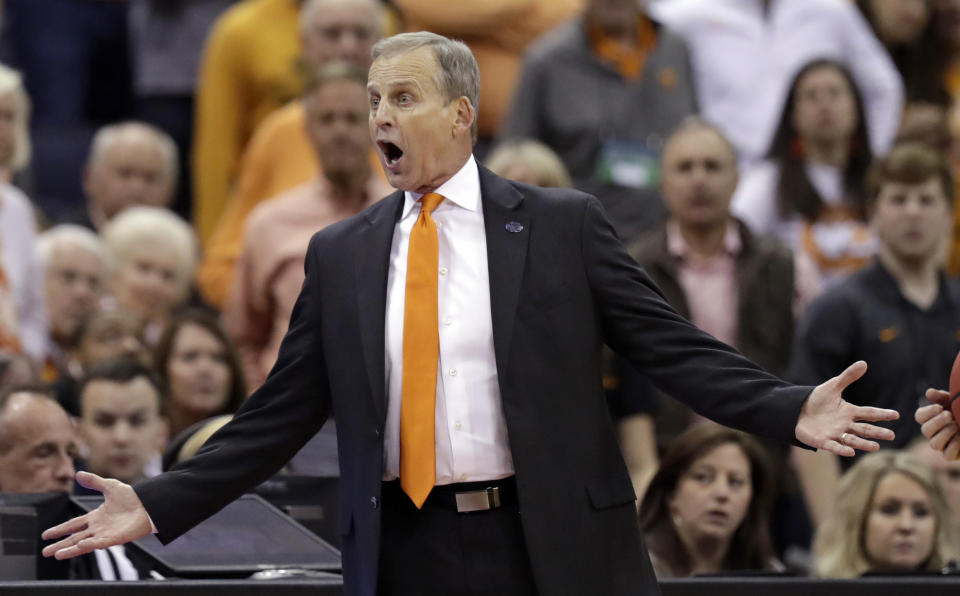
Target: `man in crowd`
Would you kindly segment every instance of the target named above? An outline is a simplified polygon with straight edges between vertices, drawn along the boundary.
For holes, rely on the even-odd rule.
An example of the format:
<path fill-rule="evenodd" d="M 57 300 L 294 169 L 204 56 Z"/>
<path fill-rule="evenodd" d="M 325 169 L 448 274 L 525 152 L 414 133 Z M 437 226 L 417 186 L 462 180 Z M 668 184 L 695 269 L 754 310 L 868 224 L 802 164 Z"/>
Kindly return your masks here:
<path fill-rule="evenodd" d="M 788 248 L 770 239 L 754 236 L 746 226 L 732 217 L 729 206 L 738 180 L 736 155 L 731 144 L 718 129 L 697 116 L 686 118 L 664 145 L 660 185 L 669 213 L 669 219 L 629 247 L 632 255 L 657 284 L 672 307 L 703 330 L 734 347 L 772 373 L 783 376 L 788 366 L 796 311 L 812 299 L 819 288 L 816 270 L 810 261 L 795 258 Z M 621 361 L 619 398 L 615 399 L 620 415 L 656 410 L 658 445 L 661 450 L 691 422 L 691 410 L 671 399 L 660 400 L 644 377 Z"/>
<path fill-rule="evenodd" d="M 816 388 L 792 386 L 777 379 L 675 314 L 624 249 L 595 198 L 567 189 L 545 189 L 512 183 L 478 167 L 473 157 L 479 76 L 476 62 L 466 45 L 434 34 L 416 33 L 391 37 L 376 44 L 367 87 L 370 132 L 395 193 L 355 217 L 327 227 L 313 237 L 306 258 L 306 277 L 277 361 L 266 383 L 192 459 L 135 487 L 88 473 L 77 476 L 81 483 L 106 494 L 102 508 L 43 533 L 46 539 L 72 534 L 43 550 L 62 559 L 156 531 L 168 543 L 280 468 L 336 412 L 341 474 L 344 589 L 348 595 L 401 594 L 632 594 L 658 591 L 638 530 L 632 486 L 611 427 L 602 389 L 599 352 L 602 339 L 670 392 L 719 422 L 848 456 L 894 434 L 868 422 L 896 418 L 896 412 L 852 406 L 840 393 L 866 370 L 862 361 Z"/>
<path fill-rule="evenodd" d="M 513 102 L 501 128 L 501 137 L 538 139 L 558 153 L 572 177 L 576 188 L 598 196 L 621 238 L 628 243 L 636 239 L 642 231 L 662 221 L 665 214 L 658 187 L 660 154 L 664 140 L 683 118 L 697 111 L 697 105 L 687 48 L 682 38 L 650 19 L 642 5 L 634 0 L 587 0 L 582 17 L 563 25 L 538 39 L 527 52 Z"/>
<path fill-rule="evenodd" d="M 71 492 L 73 485 L 74 463 L 78 450 L 73 426 L 66 412 L 58 404 L 48 390 L 37 387 L 13 387 L 0 394 L 0 492 L 13 493 Z"/>
<path fill-rule="evenodd" d="M 96 474 L 132 483 L 159 472 L 159 456 L 166 438 L 166 426 L 160 414 L 161 399 L 159 386 L 151 370 L 135 359 L 127 357 L 107 361 L 90 368 L 81 382 L 78 391 L 80 411 L 79 433 L 86 447 L 85 469 Z"/>
<path fill-rule="evenodd" d="M 900 144 L 873 165 L 867 176 L 867 202 L 871 227 L 880 243 L 877 260 L 813 302 L 799 325 L 789 378 L 802 383 L 844 369 L 843 361 L 862 358 L 871 364 L 870 370 L 846 393 L 852 403 L 895 409 L 903 414 L 901 419 L 886 426 L 896 431 L 895 447 L 905 447 L 921 432 L 911 415 L 926 387 L 945 387 L 960 344 L 960 284 L 944 275 L 942 267 L 942 248 L 951 234 L 954 191 L 948 164 L 934 151 L 920 144 Z M 796 452 L 814 522 L 822 520 L 832 505 L 832 496 L 841 471 L 840 461 L 830 453 Z"/>
<path fill-rule="evenodd" d="M 106 272 L 105 254 L 98 236 L 86 228 L 70 224 L 61 224 L 39 235 L 36 247 L 40 262 L 44 268 L 47 316 L 49 323 L 49 340 L 43 378 L 47 382 L 54 382 L 61 372 L 67 365 L 67 356 L 75 346 L 79 329 L 99 307 L 99 302 L 104 288 Z"/>
<path fill-rule="evenodd" d="M 244 239 L 244 249 L 237 263 L 234 284 L 226 307 L 224 320 L 227 330 L 235 340 L 243 358 L 248 388 L 257 388 L 262 384 L 275 361 L 304 277 L 303 262 L 311 236 L 317 231 L 341 219 L 354 215 L 393 190 L 370 168 L 369 157 L 372 146 L 367 128 L 366 71 L 348 62 L 333 62 L 318 70 L 304 95 L 305 123 L 314 153 L 321 166 L 321 174 L 313 180 L 259 206 L 251 214 Z"/>
<path fill-rule="evenodd" d="M 98 130 L 93 139 L 85 168 L 83 185 L 87 200 L 87 208 L 83 224 L 100 231 L 106 223 L 125 208 L 135 205 L 144 205 L 158 207 L 170 207 L 178 178 L 178 159 L 176 145 L 166 133 L 148 124 L 132 121 L 104 126 Z"/>
<path fill-rule="evenodd" d="M 73 492 L 74 465 L 78 451 L 74 428 L 67 414 L 57 403 L 48 390 L 38 386 L 11 387 L 0 395 L 0 492 L 15 493 Z M 69 572 L 72 579 L 137 580 L 140 574 L 126 556 L 122 546 L 112 546 L 106 549 L 94 551 L 89 555 L 77 560 Z"/>
<path fill-rule="evenodd" d="M 312 180 L 319 174 L 319 166 L 308 128 L 303 99 L 293 101 L 266 117 L 254 132 L 245 150 L 237 172 L 237 182 L 206 244 L 204 257 L 197 274 L 198 284 L 206 300 L 220 308 L 225 308 L 237 261 L 243 248 L 244 232 L 249 214 L 259 203 Z M 327 63 L 337 60 L 349 62 L 366 71 L 370 63 L 370 48 L 381 36 L 383 13 L 376 0 L 307 0 L 303 5 L 299 20 L 303 62 L 309 78 Z M 369 162 L 381 173 L 375 154 L 371 153 Z"/>

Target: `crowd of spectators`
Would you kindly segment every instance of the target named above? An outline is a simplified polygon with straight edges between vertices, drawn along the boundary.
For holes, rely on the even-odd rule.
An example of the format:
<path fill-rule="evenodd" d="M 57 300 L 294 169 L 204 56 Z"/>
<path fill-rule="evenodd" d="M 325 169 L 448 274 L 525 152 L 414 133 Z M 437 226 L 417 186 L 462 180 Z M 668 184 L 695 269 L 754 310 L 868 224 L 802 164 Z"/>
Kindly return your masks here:
<path fill-rule="evenodd" d="M 313 232 L 358 213 L 391 192 L 369 137 L 366 79 L 372 45 L 385 34 L 424 29 L 465 40 L 477 56 L 482 78 L 475 155 L 492 170 L 519 183 L 581 189 L 598 197 L 624 243 L 678 312 L 777 375 L 801 384 L 815 384 L 863 358 L 870 368 L 844 395 L 850 402 L 898 409 L 897 439 L 880 452 L 852 460 L 759 441 L 700 419 L 612 354 L 605 357 L 604 388 L 638 498 L 638 521 L 659 577 L 756 572 L 851 578 L 870 573 L 939 572 L 960 555 L 960 468 L 921 442 L 913 415 L 927 387 L 946 388 L 960 337 L 960 211 L 954 208 L 960 164 L 960 0 L 5 0 L 0 20 L 0 492 L 87 492 L 72 478 L 76 468 L 134 483 L 192 455 L 270 373 L 304 277 L 303 260 Z M 77 564 L 75 576 L 129 579 L 142 575 L 114 548 Z M 331 422 L 292 465 L 335 461 L 335 426 Z"/>

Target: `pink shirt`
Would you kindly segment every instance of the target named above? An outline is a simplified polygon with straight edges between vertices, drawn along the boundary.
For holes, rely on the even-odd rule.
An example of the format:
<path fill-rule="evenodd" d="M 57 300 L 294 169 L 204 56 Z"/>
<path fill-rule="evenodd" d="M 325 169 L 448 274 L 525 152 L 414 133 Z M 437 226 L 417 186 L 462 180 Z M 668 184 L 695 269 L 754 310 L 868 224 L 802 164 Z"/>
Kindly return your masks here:
<path fill-rule="evenodd" d="M 668 253 L 676 259 L 678 281 L 686 297 L 692 323 L 731 346 L 737 346 L 738 311 L 739 297 L 736 261 L 742 249 L 742 240 L 736 223 L 730 222 L 727 227 L 722 250 L 715 255 L 705 256 L 695 253 L 686 244 L 675 221 L 669 221 L 666 228 Z M 821 282 L 815 265 L 806 255 L 794 253 L 794 313 L 797 318 L 806 306 L 821 291 Z"/>
<path fill-rule="evenodd" d="M 224 322 L 228 332 L 237 343 L 243 360 L 249 390 L 253 391 L 263 383 L 278 354 L 281 341 L 287 330 L 292 310 L 304 279 L 304 259 L 311 236 L 324 227 L 353 215 L 354 211 L 331 202 L 329 182 L 322 176 L 306 184 L 294 188 L 258 206 L 250 215 L 244 237 L 243 251 L 236 265 L 234 280 L 224 313 Z M 369 206 L 394 190 L 374 175 L 366 184 L 364 207 Z"/>

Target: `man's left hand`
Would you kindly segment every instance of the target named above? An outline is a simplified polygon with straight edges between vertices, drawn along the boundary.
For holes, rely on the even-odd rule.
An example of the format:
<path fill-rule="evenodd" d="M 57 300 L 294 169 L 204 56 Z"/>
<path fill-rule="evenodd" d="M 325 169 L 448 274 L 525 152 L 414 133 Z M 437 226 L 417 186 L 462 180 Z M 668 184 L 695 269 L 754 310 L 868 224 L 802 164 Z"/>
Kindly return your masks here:
<path fill-rule="evenodd" d="M 879 450 L 879 444 L 871 439 L 892 440 L 895 434 L 892 430 L 867 423 L 899 419 L 899 414 L 896 410 L 854 405 L 843 399 L 842 392 L 852 383 L 864 375 L 867 369 L 866 361 L 857 361 L 837 376 L 816 387 L 803 405 L 795 430 L 796 438 L 806 445 L 842 456 L 854 456 L 855 450 L 874 451 Z"/>

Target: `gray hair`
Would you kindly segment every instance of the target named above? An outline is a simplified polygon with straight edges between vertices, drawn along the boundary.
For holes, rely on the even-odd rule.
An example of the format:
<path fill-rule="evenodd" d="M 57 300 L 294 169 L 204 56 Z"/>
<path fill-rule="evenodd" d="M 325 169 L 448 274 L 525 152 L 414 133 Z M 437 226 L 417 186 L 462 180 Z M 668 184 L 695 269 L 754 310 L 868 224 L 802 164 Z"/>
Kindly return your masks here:
<path fill-rule="evenodd" d="M 125 121 L 101 127 L 94 135 L 88 159 L 88 166 L 100 160 L 113 144 L 122 138 L 139 136 L 155 144 L 162 153 L 167 164 L 167 170 L 171 184 L 175 187 L 177 183 L 179 174 L 179 154 L 175 143 L 170 135 L 155 126 L 139 121 Z"/>
<path fill-rule="evenodd" d="M 102 241 L 98 235 L 85 227 L 74 224 L 60 224 L 42 233 L 38 237 L 35 245 L 37 257 L 45 268 L 48 264 L 55 250 L 63 245 L 71 248 L 84 250 L 96 256 L 102 266 L 106 266 L 107 260 L 106 253 Z"/>
<path fill-rule="evenodd" d="M 32 150 L 28 126 L 31 104 L 22 82 L 22 78 L 19 72 L 0 64 L 0 96 L 11 95 L 14 103 L 13 126 L 13 152 L 9 164 L 1 164 L 9 167 L 12 172 L 17 172 L 27 167 L 30 163 Z"/>
<path fill-rule="evenodd" d="M 323 13 L 322 9 L 327 5 L 334 3 L 355 5 L 359 7 L 367 6 L 373 9 L 377 17 L 373 23 L 373 31 L 376 37 L 381 37 L 384 26 L 384 14 L 380 4 L 377 0 L 305 0 L 301 5 L 298 21 L 299 31 L 302 33 L 309 30 Z"/>
<path fill-rule="evenodd" d="M 165 207 L 135 206 L 124 210 L 110 221 L 101 233 L 108 258 L 108 268 L 115 269 L 128 257 L 135 247 L 145 242 L 157 242 L 170 247 L 176 252 L 179 262 L 178 271 L 185 296 L 196 267 L 198 256 L 198 245 L 194 232 L 187 222 Z"/>
<path fill-rule="evenodd" d="M 388 57 L 413 51 L 422 47 L 430 47 L 440 67 L 436 83 L 448 103 L 460 97 L 467 97 L 476 113 L 471 128 L 472 141 L 476 144 L 477 136 L 480 83 L 480 74 L 477 62 L 469 47 L 463 41 L 450 39 L 434 33 L 422 32 L 402 33 L 378 41 L 372 48 L 372 60 L 376 61 L 381 56 Z"/>
<path fill-rule="evenodd" d="M 718 136 L 727 147 L 730 152 L 734 164 L 737 164 L 738 157 L 736 148 L 723 131 L 717 126 L 708 120 L 698 115 L 689 115 L 682 119 L 680 123 L 676 126 L 667 138 L 663 146 L 664 152 L 667 145 L 680 135 L 689 132 L 697 130 L 706 130 L 711 132 Z"/>

